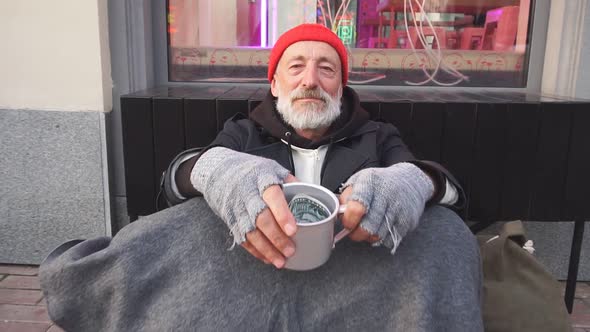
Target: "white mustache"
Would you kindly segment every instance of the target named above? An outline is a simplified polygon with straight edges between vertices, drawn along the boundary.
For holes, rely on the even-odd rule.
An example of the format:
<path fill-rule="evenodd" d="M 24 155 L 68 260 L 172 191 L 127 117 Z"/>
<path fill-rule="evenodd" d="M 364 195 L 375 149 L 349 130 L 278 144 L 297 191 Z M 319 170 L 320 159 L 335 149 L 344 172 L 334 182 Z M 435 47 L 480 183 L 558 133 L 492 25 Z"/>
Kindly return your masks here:
<path fill-rule="evenodd" d="M 330 98 L 330 96 L 324 91 L 320 88 L 315 88 L 317 89 L 298 89 L 293 91 L 290 95 L 290 99 L 292 102 L 295 101 L 299 99 L 310 99 L 310 98 L 322 100 L 324 103 L 328 102 L 328 98 Z"/>

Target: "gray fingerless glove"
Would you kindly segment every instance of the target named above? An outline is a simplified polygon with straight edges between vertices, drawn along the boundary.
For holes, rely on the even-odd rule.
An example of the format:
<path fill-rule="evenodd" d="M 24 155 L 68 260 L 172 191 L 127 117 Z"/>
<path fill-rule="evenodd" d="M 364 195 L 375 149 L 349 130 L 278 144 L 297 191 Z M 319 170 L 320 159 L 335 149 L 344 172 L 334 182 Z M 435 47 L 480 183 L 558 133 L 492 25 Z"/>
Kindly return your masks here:
<path fill-rule="evenodd" d="M 257 216 L 267 206 L 262 198 L 262 194 L 269 186 L 282 183 L 290 172 L 275 161 L 268 159 L 234 151 L 223 147 L 215 147 L 205 152 L 196 163 L 191 173 L 191 183 L 197 190 L 203 194 L 205 199 L 214 212 L 227 224 L 234 239 L 234 244 L 239 244 L 245 241 L 245 234 L 255 229 L 255 221 Z"/>
<path fill-rule="evenodd" d="M 342 187 L 341 191 L 352 185 L 352 195 L 347 199 L 360 202 L 366 208 L 366 213 L 359 226 L 371 234 L 379 236 L 382 244 L 391 249 L 391 254 L 394 254 L 402 239 L 407 233 L 416 228 L 427 201 L 434 194 L 434 186 L 430 178 L 419 168 L 413 164 L 404 162 L 385 168 L 368 168 L 355 173 Z"/>

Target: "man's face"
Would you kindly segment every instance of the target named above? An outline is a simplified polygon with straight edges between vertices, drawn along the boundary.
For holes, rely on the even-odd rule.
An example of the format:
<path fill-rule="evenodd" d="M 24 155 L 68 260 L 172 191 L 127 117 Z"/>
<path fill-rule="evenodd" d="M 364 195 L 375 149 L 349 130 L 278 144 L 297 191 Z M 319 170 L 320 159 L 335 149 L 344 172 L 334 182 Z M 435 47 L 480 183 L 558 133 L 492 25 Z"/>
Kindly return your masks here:
<path fill-rule="evenodd" d="M 327 127 L 340 115 L 340 100 L 342 93 L 342 76 L 340 59 L 336 50 L 326 43 L 315 41 L 302 41 L 293 44 L 285 50 L 278 64 L 271 86 L 271 92 L 277 99 L 277 109 L 287 123 L 296 129 L 315 129 Z"/>

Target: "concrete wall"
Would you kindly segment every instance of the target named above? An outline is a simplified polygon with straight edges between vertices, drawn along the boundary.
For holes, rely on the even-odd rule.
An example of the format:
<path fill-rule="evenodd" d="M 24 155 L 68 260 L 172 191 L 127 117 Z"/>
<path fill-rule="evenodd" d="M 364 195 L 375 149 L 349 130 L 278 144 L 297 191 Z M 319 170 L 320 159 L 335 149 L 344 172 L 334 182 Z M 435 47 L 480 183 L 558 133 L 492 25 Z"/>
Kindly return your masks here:
<path fill-rule="evenodd" d="M 0 193 L 0 263 L 39 263 L 54 247 L 69 239 L 107 235 L 111 233 L 108 178 L 106 164 L 106 141 L 105 120 L 112 107 L 107 7 L 106 0 L 85 1 L 73 0 L 50 1 L 20 0 L 0 2 L 0 38 L 3 50 L 0 65 L 0 170 L 2 181 Z"/>
<path fill-rule="evenodd" d="M 582 47 L 580 55 L 580 64 L 578 70 L 578 76 L 576 84 L 576 91 L 575 93 L 576 97 L 590 99 L 590 5 L 588 5 L 585 12 L 584 17 L 583 37 Z"/>

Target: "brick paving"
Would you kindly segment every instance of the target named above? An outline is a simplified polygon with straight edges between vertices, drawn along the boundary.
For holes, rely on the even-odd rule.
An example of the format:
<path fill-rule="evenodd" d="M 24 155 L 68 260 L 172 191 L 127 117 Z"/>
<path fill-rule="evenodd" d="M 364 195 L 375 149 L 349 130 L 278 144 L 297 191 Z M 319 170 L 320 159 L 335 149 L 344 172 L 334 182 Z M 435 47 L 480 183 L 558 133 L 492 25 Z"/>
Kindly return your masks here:
<path fill-rule="evenodd" d="M 37 276 L 38 266 L 29 266 L 0 264 L 0 331 L 5 332 L 64 332 L 60 328 L 52 323 L 48 316 L 46 307 L 42 297 Z M 576 298 L 573 311 L 571 315 L 574 332 L 590 332 L 590 282 L 578 282 L 576 290 Z M 562 283 L 564 289 L 566 284 Z"/>
<path fill-rule="evenodd" d="M 38 266 L 9 265 L 0 264 L 0 331 L 5 332 L 63 332 L 63 330 L 52 323 L 47 314 L 47 309 L 43 300 L 37 275 L 38 271 Z"/>

